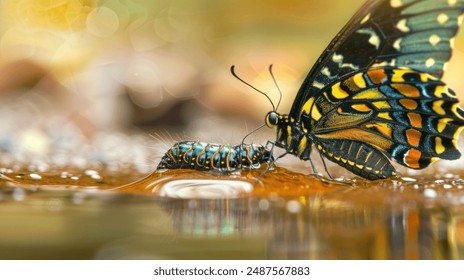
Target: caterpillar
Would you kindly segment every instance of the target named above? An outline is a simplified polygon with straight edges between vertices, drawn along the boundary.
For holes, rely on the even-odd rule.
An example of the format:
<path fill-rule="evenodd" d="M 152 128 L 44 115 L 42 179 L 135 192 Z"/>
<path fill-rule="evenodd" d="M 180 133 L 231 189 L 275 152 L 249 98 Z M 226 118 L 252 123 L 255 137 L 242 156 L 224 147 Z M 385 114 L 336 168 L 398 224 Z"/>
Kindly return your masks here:
<path fill-rule="evenodd" d="M 196 141 L 182 141 L 173 145 L 165 154 L 158 165 L 157 170 L 162 169 L 193 169 L 201 171 L 206 171 L 210 170 L 219 171 L 233 171 L 241 167 L 253 169 L 257 169 L 263 163 L 273 159 L 270 150 L 259 144 L 241 144 L 233 146 L 229 145 L 212 144 Z"/>

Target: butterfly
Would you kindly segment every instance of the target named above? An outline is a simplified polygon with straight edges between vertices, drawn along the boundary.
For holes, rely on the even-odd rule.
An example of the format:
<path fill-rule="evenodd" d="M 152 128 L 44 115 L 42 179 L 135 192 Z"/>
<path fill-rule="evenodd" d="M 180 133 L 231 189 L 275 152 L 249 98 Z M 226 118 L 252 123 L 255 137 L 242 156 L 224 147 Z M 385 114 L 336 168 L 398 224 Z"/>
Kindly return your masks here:
<path fill-rule="evenodd" d="M 310 71 L 299 90 L 288 114 L 280 114 L 274 109 L 265 116 L 266 126 L 276 129 L 275 146 L 285 149 L 287 154 L 292 154 L 303 160 L 309 160 L 312 148 L 317 149 L 321 155 L 361 177 L 372 180 L 387 178 L 397 175 L 391 159 L 409 168 L 422 169 L 438 159 L 456 160 L 461 156 L 457 146 L 458 137 L 464 126 L 464 111 L 460 107 L 455 93 L 440 80 L 451 56 L 454 38 L 463 20 L 464 0 L 370 0 L 365 3 L 329 44 Z"/>

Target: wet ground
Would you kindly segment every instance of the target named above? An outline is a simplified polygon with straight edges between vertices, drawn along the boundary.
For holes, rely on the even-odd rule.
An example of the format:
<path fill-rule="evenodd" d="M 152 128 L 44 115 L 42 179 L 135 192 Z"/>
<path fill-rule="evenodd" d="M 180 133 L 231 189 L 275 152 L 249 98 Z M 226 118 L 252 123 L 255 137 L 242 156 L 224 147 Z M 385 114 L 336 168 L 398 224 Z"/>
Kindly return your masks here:
<path fill-rule="evenodd" d="M 129 168 L 122 171 L 65 168 L 61 170 L 52 168 L 42 172 L 33 168 L 2 169 L 2 179 L 0 183 L 0 259 L 464 259 L 464 182 L 461 168 L 437 175 L 405 176 L 387 180 L 373 181 L 340 178 L 336 181 L 323 180 L 282 167 L 276 167 L 257 180 L 264 167 L 259 170 L 243 170 L 225 174 L 184 170 L 156 171 L 147 176 Z"/>

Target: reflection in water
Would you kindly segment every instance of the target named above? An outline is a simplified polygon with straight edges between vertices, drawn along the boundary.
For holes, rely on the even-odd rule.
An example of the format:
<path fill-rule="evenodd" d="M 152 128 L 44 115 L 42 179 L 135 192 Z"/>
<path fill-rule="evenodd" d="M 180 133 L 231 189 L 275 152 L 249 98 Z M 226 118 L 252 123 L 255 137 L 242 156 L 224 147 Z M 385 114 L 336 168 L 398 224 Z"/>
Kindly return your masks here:
<path fill-rule="evenodd" d="M 459 234 L 450 220 L 450 209 L 411 203 L 409 207 L 390 205 L 369 206 L 349 204 L 320 197 L 313 197 L 304 202 L 279 198 L 262 199 L 246 198 L 211 200 L 201 199 L 176 199 L 164 198 L 160 200 L 160 204 L 172 216 L 174 233 L 183 235 L 215 238 L 238 234 L 244 238 L 257 235 L 266 240 L 266 258 L 274 259 L 462 259 L 463 244 L 449 238 L 454 234 Z"/>
<path fill-rule="evenodd" d="M 364 259 L 464 259 L 464 196 L 462 192 L 462 181 L 451 178 L 436 180 L 385 180 L 377 182 L 358 181 L 356 185 L 325 183 L 311 177 L 276 168 L 263 177 L 262 184 L 255 183 L 260 170 L 233 174 L 218 174 L 184 171 L 177 173 L 154 173 L 142 180 L 107 191 L 110 186 L 57 186 L 57 180 L 42 175 L 41 185 L 35 186 L 16 174 L 8 174 L 0 188 L 0 258 L 39 259 L 47 258 L 54 259 L 92 258 L 107 259 Z"/>

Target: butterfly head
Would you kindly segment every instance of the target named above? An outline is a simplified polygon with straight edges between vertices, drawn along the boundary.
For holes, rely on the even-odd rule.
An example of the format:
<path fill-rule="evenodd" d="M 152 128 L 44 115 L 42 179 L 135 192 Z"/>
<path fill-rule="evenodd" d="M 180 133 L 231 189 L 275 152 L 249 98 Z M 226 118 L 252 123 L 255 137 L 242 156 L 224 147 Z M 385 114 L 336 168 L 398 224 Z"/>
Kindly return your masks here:
<path fill-rule="evenodd" d="M 277 124 L 278 126 L 279 121 L 281 118 L 280 114 L 274 111 L 268 112 L 265 118 L 265 124 L 270 128 L 274 128 Z"/>

